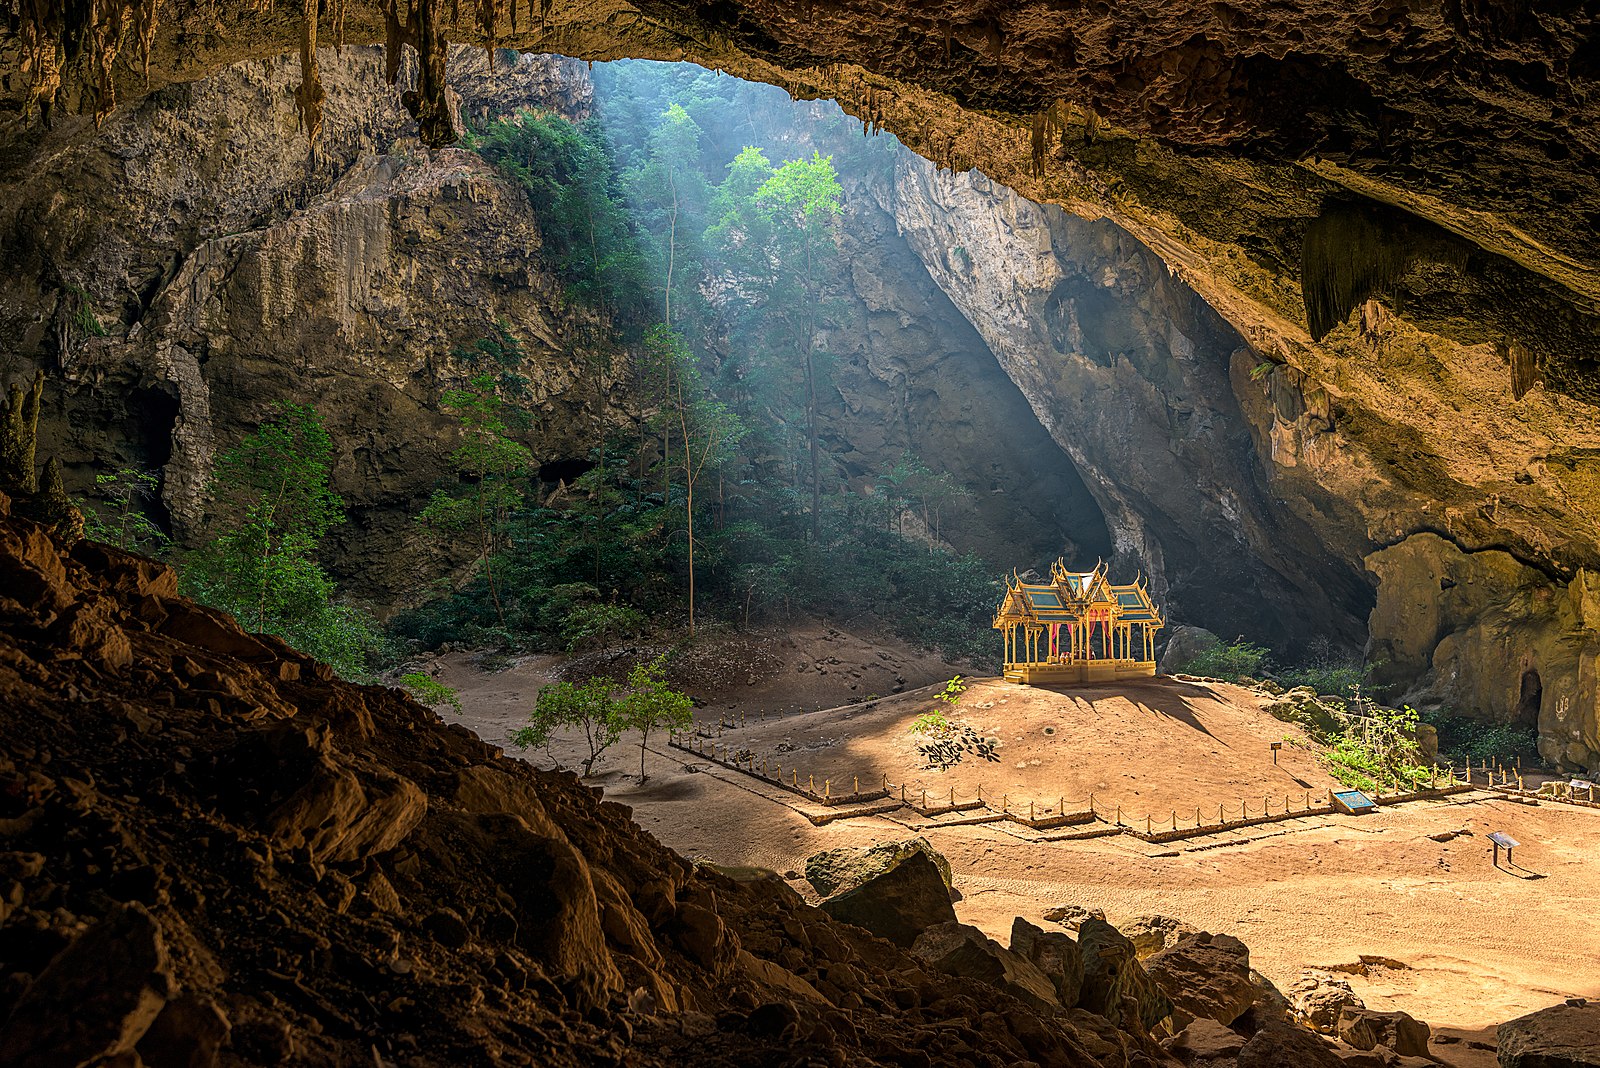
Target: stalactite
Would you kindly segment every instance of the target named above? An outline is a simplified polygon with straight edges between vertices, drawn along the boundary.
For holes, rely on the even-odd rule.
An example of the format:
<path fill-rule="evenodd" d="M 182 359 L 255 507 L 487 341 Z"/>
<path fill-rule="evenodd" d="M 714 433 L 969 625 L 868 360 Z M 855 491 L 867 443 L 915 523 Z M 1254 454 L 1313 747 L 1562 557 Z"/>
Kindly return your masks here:
<path fill-rule="evenodd" d="M 1031 150 L 1031 170 L 1035 178 L 1044 176 L 1053 138 L 1064 138 L 1069 107 L 1064 102 L 1058 101 L 1033 116 L 1030 142 Z"/>
<path fill-rule="evenodd" d="M 1536 385 L 1543 383 L 1536 353 L 1516 339 L 1510 338 L 1502 341 L 1498 347 L 1509 364 L 1511 375 L 1511 387 L 1514 398 L 1519 400 Z"/>
<path fill-rule="evenodd" d="M 7 399 L 0 413 L 0 491 L 32 495 L 38 489 L 35 462 L 38 422 L 45 374 L 39 369 L 26 392 L 18 383 L 12 383 L 7 390 Z"/>
<path fill-rule="evenodd" d="M 1301 266 L 1303 299 L 1312 339 L 1321 340 L 1345 319 L 1353 309 L 1373 293 L 1397 282 L 1417 258 L 1416 241 L 1402 224 L 1361 205 L 1337 204 L 1326 207 L 1307 227 L 1302 246 Z"/>
<path fill-rule="evenodd" d="M 445 64 L 449 45 L 441 26 L 442 0 L 405 0 L 404 21 L 401 21 L 400 0 L 384 0 L 386 38 L 385 75 L 391 85 L 398 79 L 403 44 L 410 44 L 419 56 L 418 89 L 402 93 L 402 102 L 418 121 L 421 140 L 430 147 L 440 147 L 453 143 L 458 137 L 446 100 Z"/>
<path fill-rule="evenodd" d="M 322 108 L 325 98 L 325 92 L 320 82 L 316 54 L 318 26 L 318 0 L 303 0 L 300 52 L 302 79 L 294 94 L 301 123 L 309 141 L 316 142 L 320 137 L 322 126 Z"/>

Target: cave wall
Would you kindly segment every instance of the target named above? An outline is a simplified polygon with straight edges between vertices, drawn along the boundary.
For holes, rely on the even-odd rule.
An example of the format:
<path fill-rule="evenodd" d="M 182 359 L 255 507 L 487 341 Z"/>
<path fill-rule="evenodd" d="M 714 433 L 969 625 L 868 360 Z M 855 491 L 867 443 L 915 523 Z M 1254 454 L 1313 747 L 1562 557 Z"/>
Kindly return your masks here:
<path fill-rule="evenodd" d="M 606 397 L 611 425 L 628 416 L 626 391 L 610 390 L 625 365 L 598 383 L 578 342 L 583 314 L 563 308 L 561 281 L 540 267 L 536 208 L 468 150 L 422 148 L 399 101 L 368 90 L 381 73 L 381 51 L 354 48 L 321 56 L 327 97 L 322 141 L 312 146 L 281 105 L 299 79 L 299 64 L 288 58 L 240 63 L 205 80 L 171 87 L 115 113 L 100 136 L 77 146 L 5 191 L 0 328 L 16 340 L 12 362 L 49 366 L 53 381 L 42 423 L 43 447 L 63 460 L 74 493 L 90 489 L 95 474 L 124 463 L 163 471 L 161 512 L 180 545 L 192 540 L 203 521 L 203 492 L 215 455 L 254 428 L 280 398 L 315 404 L 336 444 L 333 484 L 350 513 L 325 546 L 326 563 L 345 589 L 382 610 L 423 596 L 422 575 L 446 575 L 454 564 L 413 521 L 433 486 L 450 477 L 455 419 L 439 409 L 440 394 L 475 372 L 456 352 L 505 322 L 524 343 L 530 405 L 538 417 L 527 438 L 541 462 L 586 456 L 595 441 L 597 397 Z M 457 106 L 478 113 L 531 103 L 582 117 L 591 91 L 578 62 L 556 58 L 502 56 L 492 77 L 482 51 L 462 48 L 451 56 Z"/>
<path fill-rule="evenodd" d="M 1234 364 L 1246 360 L 1244 341 L 1144 246 L 1110 223 L 1090 222 L 1029 201 L 975 172 L 951 175 L 908 153 L 902 156 L 885 198 L 898 226 L 938 284 L 982 334 L 1043 425 L 1074 460 L 1107 517 L 1115 549 L 1112 563 L 1119 571 L 1143 571 L 1174 620 L 1269 643 L 1292 656 L 1318 635 L 1359 648 L 1371 595 L 1357 569 L 1337 556 L 1316 529 L 1275 500 L 1236 391 Z"/>

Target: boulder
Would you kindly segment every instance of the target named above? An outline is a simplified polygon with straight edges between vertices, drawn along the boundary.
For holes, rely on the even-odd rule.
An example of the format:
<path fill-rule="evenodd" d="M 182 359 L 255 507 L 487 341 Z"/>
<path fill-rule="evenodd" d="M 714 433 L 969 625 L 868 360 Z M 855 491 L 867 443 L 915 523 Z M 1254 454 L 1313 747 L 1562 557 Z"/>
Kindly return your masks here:
<path fill-rule="evenodd" d="M 919 850 L 914 850 L 886 870 L 857 886 L 824 901 L 820 908 L 835 919 L 861 927 L 903 948 L 911 946 L 925 929 L 939 923 L 954 923 L 956 918 L 947 887 L 933 860 Z"/>
<path fill-rule="evenodd" d="M 1044 911 L 1043 917 L 1046 921 L 1058 923 L 1076 931 L 1086 919 L 1095 918 L 1104 921 L 1106 917 L 1104 911 L 1073 904 L 1052 907 Z"/>
<path fill-rule="evenodd" d="M 1223 643 L 1215 633 L 1203 628 L 1183 625 L 1173 627 L 1165 649 L 1160 660 L 1159 669 L 1162 674 L 1169 674 L 1184 671 L 1189 663 L 1202 653 Z"/>
<path fill-rule="evenodd" d="M 1600 1068 L 1600 1003 L 1568 1004 L 1548 1008 L 1501 1024 L 1498 1029 L 1498 1057 L 1501 1068 Z"/>
<path fill-rule="evenodd" d="M 1358 1050 L 1372 1050 L 1379 1047 L 1387 1048 L 1403 1056 L 1427 1056 L 1431 1032 L 1428 1025 L 1401 1011 L 1384 1012 L 1357 1006 L 1345 1006 L 1341 1011 L 1335 1027 L 1338 1038 Z"/>
<path fill-rule="evenodd" d="M 1186 1064 L 1234 1057 L 1240 1052 L 1246 1041 L 1244 1037 L 1222 1024 L 1210 1019 L 1196 1018 L 1164 1046 L 1170 1054 Z"/>
<path fill-rule="evenodd" d="M 1084 977 L 1082 955 L 1077 943 L 1063 932 L 1046 932 L 1017 916 L 1014 920 L 1011 935 L 1011 951 L 1028 960 L 1050 979 L 1062 1006 L 1071 1007 L 1077 1004 L 1081 993 Z"/>
<path fill-rule="evenodd" d="M 805 877 L 819 895 L 829 897 L 858 886 L 873 878 L 886 872 L 914 853 L 924 853 L 935 865 L 946 888 L 951 885 L 952 877 L 949 862 L 934 849 L 926 838 L 917 837 L 903 840 L 876 844 L 869 847 L 843 847 L 814 854 L 805 862 Z"/>
<path fill-rule="evenodd" d="M 0 1063 L 12 1068 L 53 1068 L 60 1065 L 81 1065 L 128 1054 L 162 1012 L 175 985 L 160 929 L 142 904 L 120 905 L 63 949 L 29 986 L 0 1030 Z"/>
<path fill-rule="evenodd" d="M 137 1044 L 137 1052 L 146 1068 L 214 1068 L 230 1034 L 230 1024 L 224 1012 L 210 999 L 188 994 L 168 1003 Z"/>
<path fill-rule="evenodd" d="M 1214 936 L 1203 932 L 1185 938 L 1172 948 L 1157 953 L 1145 963 L 1145 970 L 1170 1000 L 1175 1009 L 1194 1019 L 1209 1019 L 1229 1026 L 1253 1006 L 1259 991 L 1251 979 L 1248 950 L 1240 941 L 1228 936 Z"/>
<path fill-rule="evenodd" d="M 912 953 L 926 961 L 936 970 L 944 974 L 969 978 L 989 984 L 1010 994 L 1042 1012 L 1060 1009 L 1056 986 L 1048 976 L 1023 956 L 1002 947 L 975 927 L 950 921 L 930 927 L 918 936 L 911 948 Z"/>
<path fill-rule="evenodd" d="M 1266 1026 L 1257 1031 L 1240 1049 L 1236 1062 L 1236 1068 L 1343 1068 L 1343 1062 L 1328 1041 L 1310 1031 L 1286 1022 Z"/>
<path fill-rule="evenodd" d="M 1158 952 L 1176 945 L 1186 936 L 1198 933 L 1198 929 L 1176 918 L 1155 914 L 1138 917 L 1115 926 L 1133 942 L 1138 959 L 1143 961 Z"/>
<path fill-rule="evenodd" d="M 1304 1025 L 1324 1034 L 1333 1034 L 1341 1012 L 1347 1007 L 1363 1008 L 1364 1004 L 1345 980 L 1326 972 L 1308 969 L 1291 983 L 1286 993 L 1292 1015 Z"/>
<path fill-rule="evenodd" d="M 1172 1006 L 1166 995 L 1138 962 L 1132 941 L 1103 920 L 1091 918 L 1084 921 L 1079 930 L 1079 944 L 1084 966 L 1084 982 L 1078 1006 L 1102 1016 L 1125 1029 L 1136 1027 L 1148 1031 L 1171 1014 Z M 1128 1006 L 1135 1008 L 1137 1019 L 1125 1019 Z"/>

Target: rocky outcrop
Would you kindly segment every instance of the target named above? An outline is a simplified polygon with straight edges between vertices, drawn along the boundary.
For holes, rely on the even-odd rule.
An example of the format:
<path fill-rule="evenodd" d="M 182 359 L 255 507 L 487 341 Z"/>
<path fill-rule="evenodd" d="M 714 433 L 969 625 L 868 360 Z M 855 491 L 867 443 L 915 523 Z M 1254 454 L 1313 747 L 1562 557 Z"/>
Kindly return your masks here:
<path fill-rule="evenodd" d="M 1158 952 L 1144 962 L 1145 971 L 1170 1000 L 1175 1011 L 1183 1014 L 1182 1024 L 1193 1018 L 1207 1018 L 1224 1025 L 1232 1025 L 1257 1002 L 1258 991 L 1251 979 L 1248 949 L 1236 939 L 1202 932 L 1182 938 L 1176 945 Z"/>
<path fill-rule="evenodd" d="M 1372 617 L 1372 644 L 1377 680 L 1395 682 L 1412 704 L 1437 704 L 1538 730 L 1540 755 L 1568 771 L 1600 769 L 1600 685 L 1595 668 L 1600 652 L 1600 579 L 1582 568 L 1566 583 L 1497 550 L 1468 552 L 1437 534 L 1423 533 L 1368 556 L 1367 565 L 1379 578 L 1378 602 Z"/>
<path fill-rule="evenodd" d="M 1500 1068 L 1592 1068 L 1600 1064 L 1600 1005 L 1577 1000 L 1555 1006 L 1501 1024 L 1497 1030 L 1497 1050 Z"/>
<path fill-rule="evenodd" d="M 949 175 L 909 156 L 899 162 L 891 205 L 897 224 L 943 290 L 976 327 L 1043 424 L 1076 464 L 1104 514 L 1112 535 L 1114 567 L 1147 574 L 1154 594 L 1173 617 L 1223 634 L 1274 634 L 1279 643 L 1329 632 L 1355 645 L 1371 596 L 1352 568 L 1340 565 L 1337 536 L 1278 506 L 1269 461 L 1258 452 L 1232 369 L 1245 341 L 1149 251 L 1111 224 L 1085 222 L 1052 207 L 1033 204 L 978 174 Z"/>
<path fill-rule="evenodd" d="M 1122 1026 L 1147 1032 L 1171 1014 L 1172 1005 L 1166 994 L 1151 978 L 1137 959 L 1132 942 L 1109 924 L 1091 917 L 1080 926 L 1078 942 L 1084 965 L 1084 980 L 1079 1006 Z"/>
<path fill-rule="evenodd" d="M 945 886 L 951 884 L 951 870 L 948 860 L 936 851 L 926 838 L 918 837 L 898 841 L 884 842 L 865 847 L 843 847 L 814 854 L 806 859 L 804 876 L 818 894 L 828 897 L 853 888 L 891 869 L 914 853 L 923 853 L 934 863 Z"/>
<path fill-rule="evenodd" d="M 439 410 L 439 395 L 477 370 L 465 352 L 504 323 L 523 344 L 527 357 L 511 370 L 526 379 L 537 424 L 527 438 L 540 462 L 583 459 L 594 441 L 600 398 L 626 366 L 597 382 L 581 342 L 581 317 L 561 309 L 561 282 L 540 266 L 537 209 L 471 152 L 421 148 L 398 101 L 365 91 L 382 70 L 377 49 L 352 49 L 322 56 L 323 140 L 313 147 L 272 106 L 298 79 L 298 65 L 286 59 L 239 64 L 206 80 L 153 95 L 114 116 L 104 130 L 9 187 L 0 213 L 7 284 L 0 288 L 0 324 L 18 341 L 15 351 L 52 368 L 52 390 L 42 420 L 44 449 L 63 460 L 75 493 L 108 468 L 128 463 L 164 474 L 158 518 L 169 521 L 180 545 L 197 533 L 213 457 L 252 429 L 280 398 L 313 401 L 336 443 L 333 485 L 351 512 L 325 549 L 329 566 L 345 588 L 382 608 L 414 595 L 413 568 L 441 573 L 453 563 L 418 533 L 412 517 L 435 484 L 449 476 L 454 421 Z M 589 84 L 572 62 L 540 56 L 501 62 L 491 79 L 481 51 L 460 49 L 452 60 L 464 107 L 477 115 L 537 104 L 581 116 L 589 105 Z M 627 394 L 613 389 L 606 416 L 622 419 Z"/>
<path fill-rule="evenodd" d="M 1401 1056 L 1427 1057 L 1431 1031 L 1427 1024 L 1401 1011 L 1384 1012 L 1361 1007 L 1347 1006 L 1342 1009 L 1335 1028 L 1338 1038 L 1348 1045 L 1358 1050 L 1388 1049 Z"/>
<path fill-rule="evenodd" d="M 989 939 L 975 927 L 952 921 L 930 926 L 919 934 L 911 948 L 912 953 L 943 974 L 973 979 L 998 988 L 1041 1011 L 1049 1012 L 1063 1007 L 1058 997 L 1056 984 L 1029 960 Z"/>
<path fill-rule="evenodd" d="M 797 1048 L 829 1062 L 1019 1064 L 1072 1068 L 1118 1065 L 1149 1040 L 1080 1009 L 1059 1015 L 1053 985 L 1027 961 L 1005 952 L 1012 972 L 1035 977 L 1026 1000 L 988 983 L 948 974 L 810 906 L 771 873 L 724 874 L 673 855 L 572 774 L 544 772 L 514 761 L 395 690 L 342 683 L 323 665 L 177 597 L 170 570 L 113 548 L 56 539 L 0 494 L 0 568 L 40 584 L 27 604 L 0 597 L 0 1057 L 8 1064 L 329 1065 L 423 1057 L 446 1064 L 748 1064 L 780 1060 Z M 95 605 L 132 650 L 121 666 L 74 657 L 50 623 L 81 605 Z M 936 867 L 918 850 L 898 870 L 920 864 L 925 882 L 945 895 Z"/>
<path fill-rule="evenodd" d="M 837 920 L 860 927 L 901 947 L 910 947 L 924 930 L 938 924 L 955 922 L 955 913 L 950 901 L 950 892 L 939 870 L 927 854 L 919 850 L 911 850 L 861 882 L 823 901 L 821 909 Z"/>

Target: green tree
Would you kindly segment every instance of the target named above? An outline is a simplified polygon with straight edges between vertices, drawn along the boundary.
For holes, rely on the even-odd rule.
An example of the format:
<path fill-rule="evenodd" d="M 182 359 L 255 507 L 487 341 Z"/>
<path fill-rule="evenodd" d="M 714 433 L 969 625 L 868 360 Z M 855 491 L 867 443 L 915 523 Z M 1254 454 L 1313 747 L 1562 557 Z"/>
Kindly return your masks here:
<path fill-rule="evenodd" d="M 672 103 L 665 109 L 648 138 L 648 155 L 644 164 L 628 176 L 643 230 L 654 238 L 663 279 L 663 322 L 670 326 L 674 321 L 674 297 L 679 277 L 679 267 L 686 239 L 697 237 L 698 226 L 686 225 L 702 219 L 710 191 L 699 169 L 701 129 L 680 104 Z"/>
<path fill-rule="evenodd" d="M 523 501 L 523 485 L 533 465 L 532 451 L 511 437 L 506 407 L 490 374 L 475 375 L 467 387 L 444 391 L 440 406 L 459 417 L 462 442 L 452 453 L 452 461 L 458 470 L 458 483 L 452 490 L 436 489 L 419 517 L 429 528 L 445 536 L 468 539 L 473 546 L 498 623 L 504 630 L 506 618 L 495 559 L 508 546 L 510 515 Z"/>
<path fill-rule="evenodd" d="M 669 408 L 665 414 L 679 434 L 680 464 L 685 490 L 685 514 L 688 554 L 688 621 L 690 634 L 694 634 L 696 593 L 695 574 L 696 545 L 695 522 L 695 491 L 704 473 L 731 458 L 738 443 L 745 435 L 744 425 L 726 405 L 709 397 L 704 390 L 693 356 L 682 337 L 662 323 L 648 331 L 647 344 L 667 370 Z"/>
<path fill-rule="evenodd" d="M 621 701 L 620 717 L 625 728 L 640 731 L 640 783 L 646 782 L 645 757 L 649 734 L 655 729 L 682 730 L 692 725 L 692 700 L 684 693 L 671 689 L 665 679 L 665 654 L 648 663 L 635 664 L 628 677 L 628 692 Z"/>
<path fill-rule="evenodd" d="M 165 533 L 143 509 L 143 503 L 159 500 L 160 475 L 132 467 L 123 467 L 110 474 L 100 473 L 95 476 L 95 499 L 76 501 L 85 518 L 85 537 L 144 555 L 160 557 L 170 548 L 170 542 Z"/>
<path fill-rule="evenodd" d="M 208 542 L 185 559 L 179 575 L 194 598 L 232 614 L 248 629 L 277 636 L 328 663 L 346 677 L 362 677 L 378 641 L 369 620 L 357 610 L 334 604 L 334 585 L 314 558 L 317 547 L 332 527 L 344 521 L 342 502 L 330 487 L 333 444 L 314 408 L 284 401 L 258 429 L 218 458 L 209 487 Z"/>
<path fill-rule="evenodd" d="M 538 695 L 527 725 L 512 732 L 510 741 L 520 748 L 539 748 L 547 745 L 554 731 L 566 727 L 576 727 L 583 733 L 590 754 L 582 762 L 582 776 L 588 778 L 601 755 L 619 740 L 626 727 L 622 704 L 611 696 L 612 683 L 608 680 L 598 678 L 579 685 L 563 681 L 543 688 Z"/>

